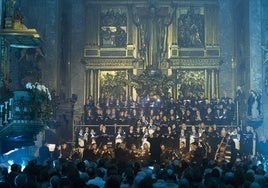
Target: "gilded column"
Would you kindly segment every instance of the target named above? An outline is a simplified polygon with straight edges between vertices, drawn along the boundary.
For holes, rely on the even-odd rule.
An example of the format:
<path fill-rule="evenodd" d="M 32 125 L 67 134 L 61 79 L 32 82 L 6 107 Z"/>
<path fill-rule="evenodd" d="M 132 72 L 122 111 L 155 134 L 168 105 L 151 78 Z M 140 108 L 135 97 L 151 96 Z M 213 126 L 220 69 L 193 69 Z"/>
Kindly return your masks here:
<path fill-rule="evenodd" d="M 86 78 L 85 91 L 85 98 L 86 98 L 91 95 L 92 96 L 94 96 L 94 72 L 93 70 L 86 70 L 86 76 L 85 80 Z"/>
<path fill-rule="evenodd" d="M 211 84 L 212 82 L 211 87 L 211 96 L 214 97 L 215 95 L 215 72 L 213 69 L 211 72 Z"/>
<path fill-rule="evenodd" d="M 216 93 L 215 93 L 218 98 L 219 96 L 219 72 L 220 71 L 216 70 L 215 77 L 216 91 Z"/>
<path fill-rule="evenodd" d="M 208 76 L 207 69 L 205 69 L 205 96 L 208 96 Z"/>
<path fill-rule="evenodd" d="M 84 80 L 85 78 L 84 91 L 84 101 L 83 101 L 85 104 L 86 100 L 86 99 L 89 94 L 88 95 L 89 91 L 89 85 L 90 81 L 89 77 L 90 73 L 89 75 L 89 70 L 86 70 L 85 72 L 85 76 Z"/>
<path fill-rule="evenodd" d="M 132 91 L 133 100 L 134 98 L 136 101 L 137 96 L 137 93 L 135 88 L 133 86 Z M 133 73 L 131 74 L 136 75 L 138 74 L 138 70 L 137 69 L 133 69 Z"/>
<path fill-rule="evenodd" d="M 98 101 L 98 100 L 100 93 L 100 71 L 98 70 L 93 70 L 93 79 L 92 77 L 93 83 L 91 84 L 92 86 L 92 95 L 94 99 L 94 101 Z"/>
<path fill-rule="evenodd" d="M 212 83 L 211 76 L 211 71 L 208 71 L 208 76 L 207 74 L 208 78 L 207 76 L 208 81 L 208 85 L 207 89 L 208 91 L 207 92 L 207 96 L 210 100 L 211 96 L 211 87 Z"/>

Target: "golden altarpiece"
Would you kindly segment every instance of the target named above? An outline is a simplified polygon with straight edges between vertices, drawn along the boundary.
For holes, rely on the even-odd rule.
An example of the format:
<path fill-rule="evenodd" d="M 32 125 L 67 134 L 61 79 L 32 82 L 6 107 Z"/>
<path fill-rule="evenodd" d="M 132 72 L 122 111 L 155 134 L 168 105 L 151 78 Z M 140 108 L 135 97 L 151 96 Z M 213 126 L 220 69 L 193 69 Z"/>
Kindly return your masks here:
<path fill-rule="evenodd" d="M 156 70 L 166 75 L 171 76 L 176 80 L 169 89 L 169 93 L 175 98 L 193 92 L 197 95 L 209 98 L 219 95 L 219 80 L 220 52 L 218 40 L 218 6 L 217 1 L 206 1 L 206 3 L 200 0 L 189 3 L 185 1 L 144 1 L 113 3 L 109 1 L 87 2 L 87 44 L 84 48 L 84 54 L 82 62 L 85 64 L 85 97 L 92 96 L 96 102 L 101 93 L 120 96 L 120 95 L 136 97 L 137 93 L 134 87 L 125 83 L 131 76 L 140 74 L 149 68 L 153 75 Z"/>

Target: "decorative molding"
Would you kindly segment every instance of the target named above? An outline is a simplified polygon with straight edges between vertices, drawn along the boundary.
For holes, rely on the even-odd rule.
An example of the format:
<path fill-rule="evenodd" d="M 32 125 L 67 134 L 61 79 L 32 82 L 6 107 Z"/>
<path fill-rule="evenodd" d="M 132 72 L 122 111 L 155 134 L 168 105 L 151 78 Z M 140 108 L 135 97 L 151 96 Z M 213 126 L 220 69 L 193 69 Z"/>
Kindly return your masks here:
<path fill-rule="evenodd" d="M 199 69 L 210 68 L 214 68 L 218 69 L 220 65 L 219 62 L 220 61 L 219 58 L 182 58 L 180 59 L 170 59 L 171 63 L 171 68 L 174 69 L 182 68 L 189 69 Z"/>
<path fill-rule="evenodd" d="M 134 68 L 133 64 L 134 58 L 91 58 L 89 59 L 84 59 L 84 64 L 85 62 L 86 69 L 132 69 Z"/>
<path fill-rule="evenodd" d="M 137 68 L 137 67 L 141 68 L 142 66 L 141 62 L 137 62 L 134 58 L 87 58 L 82 61 L 85 65 L 86 69 L 130 69 Z M 177 69 L 181 68 L 188 69 L 219 69 L 220 65 L 220 59 L 218 58 L 183 58 L 179 59 L 170 59 L 163 63 L 168 63 L 162 65 L 161 68 L 166 68 Z M 135 64 L 135 62 L 137 63 L 139 64 Z"/>

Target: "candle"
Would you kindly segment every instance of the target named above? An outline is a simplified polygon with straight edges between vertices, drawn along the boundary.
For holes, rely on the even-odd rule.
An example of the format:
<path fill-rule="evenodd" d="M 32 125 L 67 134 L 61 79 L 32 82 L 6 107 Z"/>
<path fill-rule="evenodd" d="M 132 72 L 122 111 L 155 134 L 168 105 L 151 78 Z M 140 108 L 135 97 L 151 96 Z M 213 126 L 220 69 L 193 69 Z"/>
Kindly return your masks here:
<path fill-rule="evenodd" d="M 8 123 L 7 118 L 7 114 L 5 114 L 5 118 L 4 123 Z"/>
<path fill-rule="evenodd" d="M 4 105 L 0 105 L 0 111 L 2 114 L 3 110 Z"/>
<path fill-rule="evenodd" d="M 12 114 L 10 110 L 9 113 L 9 119 L 8 117 L 9 120 L 12 119 Z"/>
<path fill-rule="evenodd" d="M 5 109 L 7 109 L 8 103 L 8 101 L 3 102 L 5 103 Z"/>

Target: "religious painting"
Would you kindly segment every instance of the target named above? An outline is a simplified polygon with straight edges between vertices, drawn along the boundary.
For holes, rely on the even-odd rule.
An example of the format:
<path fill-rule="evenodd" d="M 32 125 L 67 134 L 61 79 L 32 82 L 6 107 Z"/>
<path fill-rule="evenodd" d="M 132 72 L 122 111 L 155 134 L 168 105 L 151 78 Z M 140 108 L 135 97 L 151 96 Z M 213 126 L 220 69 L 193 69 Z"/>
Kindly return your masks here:
<path fill-rule="evenodd" d="M 100 74 L 100 93 L 104 94 L 104 96 L 109 97 L 114 96 L 112 97 L 118 98 L 121 96 L 125 96 L 126 94 L 127 79 L 127 75 L 126 71 L 101 71 Z"/>
<path fill-rule="evenodd" d="M 205 37 L 204 28 L 204 12 L 203 8 L 199 7 L 191 7 L 189 8 L 182 8 L 178 10 L 179 14 L 179 16 L 177 20 L 178 22 L 178 43 L 179 47 L 188 48 L 196 48 L 203 47 L 204 45 L 204 35 Z"/>
<path fill-rule="evenodd" d="M 192 93 L 197 97 L 204 96 L 205 90 L 205 73 L 203 70 L 195 71 L 181 70 L 183 71 L 178 71 L 177 75 L 177 79 L 178 83 L 177 86 L 178 90 L 178 94 L 181 96 L 188 96 L 190 92 L 191 93 Z"/>
<path fill-rule="evenodd" d="M 100 18 L 100 43 L 102 47 L 115 47 L 119 48 L 126 47 L 127 41 L 127 14 L 122 9 L 116 8 L 118 9 L 104 9 L 101 11 Z"/>

